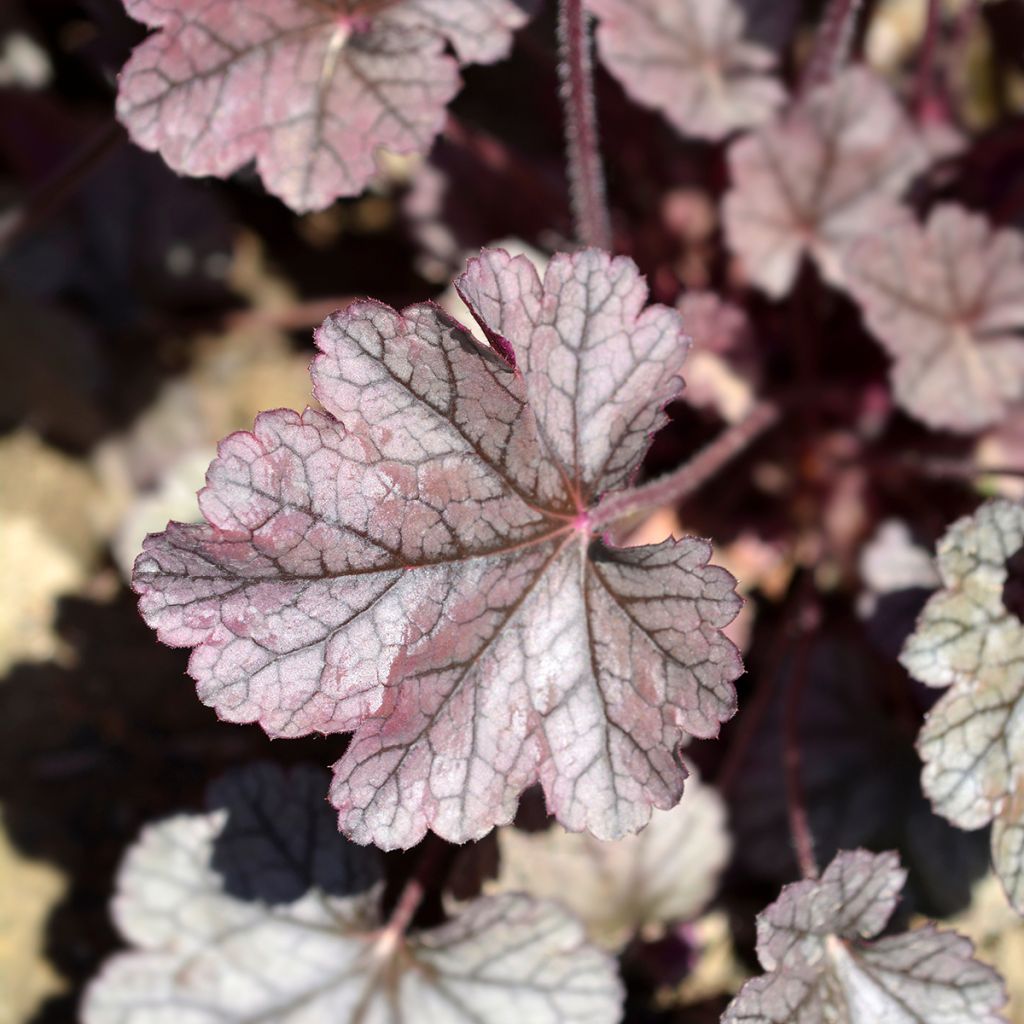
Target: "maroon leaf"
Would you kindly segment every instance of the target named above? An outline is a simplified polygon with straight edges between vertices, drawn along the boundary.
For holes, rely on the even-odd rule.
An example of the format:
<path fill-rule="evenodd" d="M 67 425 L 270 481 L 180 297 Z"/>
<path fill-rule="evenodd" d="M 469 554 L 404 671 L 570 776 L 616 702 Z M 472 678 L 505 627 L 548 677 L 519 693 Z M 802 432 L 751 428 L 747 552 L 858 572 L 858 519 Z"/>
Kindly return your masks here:
<path fill-rule="evenodd" d="M 1007 413 L 1007 405 L 1024 395 L 1024 238 L 1018 231 L 992 231 L 985 219 L 951 203 L 935 208 L 923 228 L 908 214 L 854 247 L 848 266 L 848 288 L 863 306 L 866 322 L 893 357 L 892 378 L 896 398 L 908 412 L 935 428 L 970 432 L 998 422 Z"/>
<path fill-rule="evenodd" d="M 661 306 L 642 310 L 648 292 L 632 261 L 592 251 L 553 258 L 542 283 L 528 260 L 489 250 L 471 262 L 457 287 L 494 346 L 486 349 L 438 308 L 422 304 L 400 313 L 373 302 L 360 303 L 329 319 L 319 331 L 313 390 L 327 413 L 265 412 L 252 432 L 225 440 L 199 500 L 207 522 L 149 538 L 134 573 L 142 612 L 167 644 L 196 647 L 189 666 L 203 700 L 231 721 L 260 721 L 273 736 L 356 730 L 331 791 L 346 834 L 385 847 L 410 846 L 430 828 L 449 839 L 465 842 L 512 818 L 520 791 L 539 779 L 555 814 L 568 827 L 612 839 L 641 828 L 654 808 L 677 802 L 686 775 L 675 753 L 685 735 L 712 736 L 734 711 L 739 654 L 720 632 L 740 607 L 730 575 L 707 564 L 711 545 L 693 538 L 627 550 L 608 548 L 594 534 L 588 513 L 602 494 L 629 481 L 681 384 L 678 374 L 689 345 L 676 312 Z"/>
<path fill-rule="evenodd" d="M 784 89 L 772 73 L 777 60 L 771 50 L 750 39 L 748 21 L 748 9 L 764 6 L 756 0 L 642 0 L 587 0 L 587 5 L 600 19 L 597 37 L 602 60 L 635 100 L 659 110 L 684 135 L 718 139 L 737 129 L 762 123 L 785 99 Z"/>
<path fill-rule="evenodd" d="M 894 199 L 928 161 L 925 149 L 885 83 L 864 68 L 853 68 L 813 92 L 780 120 L 736 141 L 728 153 L 734 185 L 723 206 L 728 243 L 742 259 L 752 282 L 773 297 L 782 297 L 792 288 L 804 254 L 812 256 L 826 279 L 835 284 L 842 283 L 842 261 L 847 245 L 884 223 L 894 208 Z"/>
<path fill-rule="evenodd" d="M 325 207 L 337 197 L 358 194 L 375 171 L 377 150 L 424 153 L 442 126 L 445 106 L 460 87 L 456 62 L 442 52 L 447 38 L 463 60 L 495 60 L 509 49 L 512 29 L 525 21 L 525 11 L 513 0 L 339 0 L 266 0 L 256 6 L 244 0 L 172 0 L 124 0 L 129 14 L 158 31 L 137 48 L 122 72 L 116 109 L 137 145 L 159 152 L 179 174 L 228 176 L 253 158 L 268 189 L 298 212 Z"/>

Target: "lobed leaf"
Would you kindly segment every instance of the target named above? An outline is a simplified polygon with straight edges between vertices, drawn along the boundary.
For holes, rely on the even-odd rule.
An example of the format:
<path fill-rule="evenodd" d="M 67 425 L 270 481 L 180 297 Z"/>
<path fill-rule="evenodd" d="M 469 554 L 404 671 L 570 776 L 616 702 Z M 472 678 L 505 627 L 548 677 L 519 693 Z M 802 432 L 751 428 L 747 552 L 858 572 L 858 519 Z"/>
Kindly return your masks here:
<path fill-rule="evenodd" d="M 379 870 L 374 852 L 349 845 L 334 829 L 331 812 L 321 797 L 324 782 L 319 771 L 299 769 L 287 775 L 272 766 L 230 775 L 218 794 L 219 809 L 204 815 L 180 816 L 147 828 L 122 865 L 114 907 L 118 927 L 135 949 L 112 957 L 88 989 L 83 1008 L 83 1024 L 223 1024 L 258 1021 L 275 1024 L 333 1020 L 364 1024 L 382 1021 L 433 1024 L 518 1024 L 521 1020 L 549 1024 L 617 1021 L 621 996 L 612 961 L 585 943 L 581 927 L 557 906 L 511 895 L 472 902 L 459 917 L 433 929 L 404 937 L 389 930 L 379 916 L 380 886 L 365 886 Z M 305 884 L 290 902 L 278 902 L 281 868 L 305 874 Z M 224 839 L 238 813 L 251 846 Z M 246 876 L 256 887 L 244 897 L 229 892 L 232 875 Z M 283 809 L 303 828 L 282 829 L 276 814 Z M 277 849 L 281 855 L 248 860 L 247 851 Z"/>
<path fill-rule="evenodd" d="M 733 712 L 740 655 L 721 632 L 740 608 L 731 575 L 708 564 L 710 545 L 696 539 L 618 550 L 594 535 L 588 515 L 602 495 L 631 479 L 681 382 L 678 373 L 689 345 L 675 311 L 656 306 L 643 311 L 647 290 L 632 261 L 591 251 L 553 258 L 542 281 L 528 260 L 486 250 L 458 281 L 459 292 L 493 344 L 486 348 L 435 306 L 415 306 L 401 313 L 368 301 L 329 318 L 316 335 L 321 354 L 312 367 L 315 394 L 326 412 L 262 414 L 253 431 L 223 441 L 200 498 L 205 524 L 175 525 L 148 539 L 134 571 L 142 613 L 166 644 L 195 647 L 189 666 L 203 700 L 232 722 L 258 721 L 273 736 L 355 731 L 336 769 L 332 797 L 347 836 L 387 848 L 412 846 L 430 829 L 455 842 L 476 838 L 512 818 L 520 791 L 539 780 L 554 813 L 565 826 L 611 840 L 643 827 L 653 808 L 676 804 L 686 775 L 676 751 L 686 735 L 712 736 Z"/>
<path fill-rule="evenodd" d="M 695 919 L 713 896 L 731 850 L 724 805 L 716 791 L 691 777 L 679 805 L 667 811 L 656 811 L 642 833 L 609 843 L 556 828 L 531 834 L 509 827 L 498 832 L 502 867 L 496 884 L 498 891 L 521 891 L 540 898 L 557 899 L 584 922 L 593 941 L 616 952 L 645 927 Z"/>
<path fill-rule="evenodd" d="M 804 255 L 812 256 L 825 278 L 835 285 L 843 282 L 842 261 L 848 245 L 889 220 L 897 196 L 928 161 L 927 153 L 886 83 L 867 70 L 856 66 L 817 88 L 776 121 L 734 142 L 728 153 L 733 185 L 724 202 L 723 217 L 729 245 L 743 261 L 750 280 L 772 297 L 782 297 L 792 289 Z"/>
<path fill-rule="evenodd" d="M 764 6 L 757 0 L 586 0 L 588 8 L 599 17 L 597 40 L 601 58 L 630 95 L 639 102 L 659 110 L 684 135 L 718 140 L 734 131 L 762 123 L 785 101 L 785 91 L 773 73 L 777 62 L 773 51 L 750 38 L 747 21 L 748 9 Z"/>
<path fill-rule="evenodd" d="M 906 877 L 894 853 L 875 855 L 862 850 L 839 853 L 820 878 L 785 886 L 778 900 L 757 917 L 758 957 L 769 974 L 748 982 L 724 1014 L 723 1024 L 819 1024 L 826 1021 L 847 1024 L 996 1024 L 1005 996 L 998 974 L 972 957 L 972 943 L 954 933 L 937 931 L 932 925 L 868 942 L 882 930 L 893 911 Z"/>
<path fill-rule="evenodd" d="M 944 587 L 925 606 L 916 629 L 905 644 L 900 660 L 914 677 L 932 686 L 950 687 L 929 714 L 919 734 L 918 745 L 923 762 L 922 786 L 938 812 L 963 829 L 979 828 L 993 821 L 992 848 L 994 866 L 1017 912 L 1024 913 L 1024 875 L 1021 858 L 1024 832 L 1024 787 L 1020 773 L 1024 758 L 1024 625 L 1004 603 L 1003 592 L 1009 576 L 1008 562 L 1024 545 L 1024 507 L 1014 502 L 996 499 L 954 524 L 939 543 L 937 560 Z"/>
<path fill-rule="evenodd" d="M 510 0 L 268 0 L 256 5 L 243 0 L 124 0 L 129 14 L 157 31 L 137 48 L 121 73 L 116 114 L 139 146 L 160 153 L 172 168 L 182 174 L 228 176 L 253 159 L 267 188 L 298 212 L 323 208 L 338 197 L 359 194 L 375 171 L 378 151 L 425 153 L 443 124 L 445 107 L 459 89 L 458 63 L 442 52 L 448 39 L 462 61 L 494 61 L 509 50 L 512 30 L 525 22 L 528 3 Z"/>
<path fill-rule="evenodd" d="M 855 246 L 848 262 L 848 288 L 862 306 L 867 324 L 894 358 L 891 374 L 896 398 L 906 410 L 932 427 L 971 432 L 996 423 L 1006 415 L 1008 404 L 1024 396 L 1024 342 L 1019 333 L 1024 327 L 1024 236 L 1012 230 L 993 231 L 984 218 L 952 203 L 935 207 L 923 229 L 908 215 Z"/>

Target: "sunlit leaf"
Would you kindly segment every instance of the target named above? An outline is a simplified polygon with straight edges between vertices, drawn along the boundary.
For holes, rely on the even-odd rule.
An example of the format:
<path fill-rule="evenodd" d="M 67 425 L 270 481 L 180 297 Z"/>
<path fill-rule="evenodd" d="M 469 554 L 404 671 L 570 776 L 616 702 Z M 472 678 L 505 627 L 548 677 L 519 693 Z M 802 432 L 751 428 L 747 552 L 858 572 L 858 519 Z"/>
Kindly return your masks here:
<path fill-rule="evenodd" d="M 998 499 L 953 524 L 938 546 L 938 564 L 944 588 L 930 599 L 901 655 L 904 666 L 919 680 L 935 687 L 950 687 L 930 713 L 919 735 L 918 746 L 925 765 L 921 781 L 937 811 L 961 828 L 972 829 L 994 822 L 992 837 L 993 863 L 1016 910 L 1024 914 L 1024 789 L 1021 777 L 1024 743 L 1024 624 L 1003 599 L 1014 555 L 1024 546 L 1024 506 Z"/>
<path fill-rule="evenodd" d="M 322 353 L 313 366 L 314 392 L 327 413 L 263 413 L 252 432 L 225 439 L 200 497 L 206 524 L 171 527 L 148 541 L 134 571 L 142 612 L 167 644 L 196 647 L 189 666 L 203 699 L 230 721 L 259 721 L 272 735 L 356 731 L 337 769 L 332 797 L 347 835 L 388 848 L 413 845 L 430 828 L 455 842 L 475 838 L 512 819 L 520 791 L 540 780 L 555 816 L 569 828 L 616 839 L 645 825 L 652 809 L 677 803 L 686 777 L 676 752 L 685 735 L 713 736 L 734 710 L 739 654 L 720 631 L 739 610 L 732 576 L 707 564 L 711 546 L 694 538 L 629 549 L 611 548 L 595 535 L 590 516 L 601 495 L 629 481 L 681 384 L 678 374 L 688 347 L 677 313 L 660 305 L 643 310 L 648 292 L 633 263 L 592 251 L 552 259 L 542 282 L 528 260 L 489 250 L 469 264 L 458 289 L 494 346 L 484 347 L 435 306 L 415 306 L 401 313 L 368 301 L 330 318 L 316 335 Z"/>
<path fill-rule="evenodd" d="M 742 259 L 748 279 L 773 297 L 782 297 L 791 289 L 805 254 L 813 258 L 827 281 L 842 283 L 842 258 L 848 245 L 891 217 L 895 199 L 927 162 L 927 152 L 886 84 L 866 69 L 855 67 L 815 90 L 776 121 L 734 142 L 728 153 L 733 185 L 723 204 L 728 243 Z"/>
<path fill-rule="evenodd" d="M 891 371 L 895 397 L 906 410 L 932 427 L 972 432 L 997 422 L 1007 413 L 1007 404 L 1024 396 L 1024 260 L 1024 236 L 1014 230 L 992 231 L 985 219 L 953 204 L 937 206 L 921 228 L 909 214 L 855 246 L 850 255 L 847 285 L 863 309 L 867 324 L 895 360 Z"/>
<path fill-rule="evenodd" d="M 495 60 L 509 49 L 512 30 L 527 19 L 517 0 L 341 0 L 266 0 L 255 6 L 247 0 L 224 0 L 213 5 L 203 0 L 124 0 L 128 13 L 157 31 L 133 53 L 121 74 L 117 111 L 137 145 L 159 152 L 179 174 L 227 176 L 254 159 L 267 188 L 299 212 L 326 207 L 337 197 L 359 194 L 375 171 L 378 150 L 424 153 L 443 124 L 445 107 L 459 89 L 457 62 L 443 53 L 449 39 L 462 60 Z"/>
<path fill-rule="evenodd" d="M 475 900 L 455 919 L 430 930 L 403 935 L 387 927 L 381 917 L 376 852 L 353 846 L 338 834 L 322 793 L 326 780 L 320 770 L 299 768 L 287 775 L 270 766 L 233 774 L 216 790 L 210 814 L 177 817 L 146 828 L 121 868 L 114 908 L 117 925 L 134 950 L 114 956 L 86 992 L 83 1024 L 226 1024 L 259 1021 L 269 1024 L 302 1024 L 323 1021 L 405 1024 L 534 1024 L 611 1024 L 618 1019 L 619 987 L 612 961 L 586 943 L 580 925 L 555 905 L 513 895 Z"/>
<path fill-rule="evenodd" d="M 841 852 L 818 880 L 800 882 L 784 887 L 779 899 L 757 917 L 757 955 L 768 974 L 747 983 L 725 1013 L 722 1024 L 911 1024 L 995 1024 L 1002 1019 L 997 1010 L 1006 1001 L 1000 978 L 992 969 L 973 959 L 970 941 L 930 925 L 875 940 L 892 915 L 905 876 L 894 853 Z"/>
<path fill-rule="evenodd" d="M 773 51 L 749 38 L 746 9 L 764 5 L 743 0 L 586 0 L 588 6 L 599 18 L 597 37 L 600 57 L 635 100 L 661 111 L 683 135 L 718 139 L 738 129 L 752 126 L 765 121 L 784 100 L 785 90 L 773 74 L 777 62 Z"/>

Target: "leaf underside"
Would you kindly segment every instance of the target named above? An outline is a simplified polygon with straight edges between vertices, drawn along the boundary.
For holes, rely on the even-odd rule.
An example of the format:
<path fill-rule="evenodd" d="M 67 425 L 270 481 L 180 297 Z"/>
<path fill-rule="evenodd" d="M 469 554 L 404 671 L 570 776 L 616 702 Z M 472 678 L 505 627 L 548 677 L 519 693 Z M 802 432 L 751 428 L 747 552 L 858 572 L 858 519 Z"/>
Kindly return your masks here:
<path fill-rule="evenodd" d="M 928 601 L 900 659 L 914 677 L 932 686 L 949 688 L 928 715 L 917 740 L 924 767 L 921 784 L 938 812 L 962 829 L 977 829 L 993 821 L 992 842 L 993 864 L 1016 910 L 1024 914 L 1024 792 L 1020 770 L 1024 756 L 1024 624 L 1004 605 L 1003 590 L 1008 578 L 1007 562 L 1024 546 L 1024 507 L 1012 501 L 996 500 L 953 524 L 938 546 L 938 564 L 944 587 Z"/>
<path fill-rule="evenodd" d="M 593 251 L 553 258 L 542 282 L 528 260 L 486 250 L 458 281 L 460 292 L 494 345 L 487 348 L 434 306 L 415 306 L 401 314 L 375 303 L 360 303 L 329 319 L 316 335 L 321 352 L 312 369 L 314 393 L 326 412 L 264 413 L 252 432 L 225 440 L 199 500 L 206 522 L 148 538 L 134 574 L 142 613 L 167 644 L 196 647 L 189 665 L 202 699 L 231 722 L 259 721 L 272 736 L 355 731 L 331 789 L 343 832 L 385 848 L 412 846 L 430 828 L 451 841 L 466 842 L 511 819 L 521 790 L 538 780 L 561 823 L 609 840 L 640 829 L 654 808 L 676 804 L 686 775 L 676 750 L 687 735 L 711 737 L 734 711 L 739 654 L 721 632 L 740 607 L 731 575 L 707 564 L 711 547 L 694 538 L 631 549 L 612 549 L 590 534 L 586 517 L 601 495 L 630 481 L 681 382 L 678 376 L 688 345 L 675 311 L 643 306 L 648 292 L 633 263 Z"/>
<path fill-rule="evenodd" d="M 146 828 L 120 870 L 114 908 L 119 929 L 134 949 L 111 958 L 85 994 L 83 1024 L 241 1024 L 258 1020 L 270 1024 L 334 1021 L 362 1024 L 476 1024 L 483 1019 L 494 1024 L 592 1024 L 610 1024 L 619 1019 L 620 988 L 612 961 L 586 943 L 580 925 L 557 906 L 516 895 L 472 901 L 457 917 L 436 928 L 403 937 L 386 935 L 379 912 L 381 886 L 371 882 L 380 873 L 375 852 L 352 846 L 337 833 L 322 794 L 326 779 L 320 769 L 297 768 L 287 775 L 273 765 L 232 772 L 218 791 L 215 810 L 205 815 L 180 816 Z M 288 902 L 280 902 L 282 871 L 290 884 L 303 882 Z M 252 888 L 244 897 L 229 891 L 236 877 L 244 877 Z M 291 816 L 292 831 L 277 827 L 282 808 Z"/>
<path fill-rule="evenodd" d="M 512 30 L 526 22 L 526 6 L 513 0 L 396 0 L 392 3 L 331 3 L 326 0 L 220 0 L 215 4 L 204 0 L 124 0 L 129 15 L 157 30 L 135 50 L 120 76 L 116 113 L 136 144 L 159 153 L 179 174 L 227 176 L 254 159 L 267 189 L 297 211 L 322 209 L 338 197 L 359 194 L 376 171 L 378 152 L 425 153 L 443 125 L 446 105 L 459 89 L 458 63 L 443 52 L 448 40 L 462 61 L 494 61 L 509 51 Z"/>
<path fill-rule="evenodd" d="M 906 878 L 894 853 L 876 855 L 862 850 L 839 853 L 818 880 L 803 881 L 784 887 L 779 899 L 757 917 L 757 955 L 769 973 L 746 983 L 723 1017 L 723 1024 L 973 1024 L 997 1024 L 1005 997 L 997 972 L 973 959 L 971 942 L 953 933 L 939 931 L 930 925 L 871 941 L 889 921 Z"/>

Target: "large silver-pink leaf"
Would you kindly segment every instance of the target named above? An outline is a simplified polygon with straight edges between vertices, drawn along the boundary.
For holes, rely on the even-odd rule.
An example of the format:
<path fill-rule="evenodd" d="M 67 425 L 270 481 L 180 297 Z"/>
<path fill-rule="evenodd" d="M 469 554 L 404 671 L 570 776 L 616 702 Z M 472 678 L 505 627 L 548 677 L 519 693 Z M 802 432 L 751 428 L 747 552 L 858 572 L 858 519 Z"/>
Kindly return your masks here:
<path fill-rule="evenodd" d="M 1024 507 L 1014 502 L 998 499 L 953 524 L 938 546 L 938 565 L 944 587 L 929 600 L 900 657 L 912 676 L 932 686 L 951 687 L 930 712 L 919 734 L 918 746 L 923 762 L 922 785 L 937 811 L 962 829 L 977 829 L 993 821 L 992 844 L 993 863 L 1017 912 L 1024 914 L 1024 777 L 1024 623 L 1004 604 L 1003 593 L 1009 576 L 1008 561 L 1024 547 Z"/>
<path fill-rule="evenodd" d="M 772 297 L 781 297 L 791 289 L 805 254 L 813 257 L 825 278 L 835 284 L 843 283 L 843 259 L 847 246 L 890 218 L 898 195 L 928 161 L 927 152 L 887 85 L 866 69 L 855 67 L 815 90 L 776 121 L 736 141 L 728 150 L 733 185 L 724 202 L 725 229 L 730 246 L 742 258 L 748 278 Z"/>
<path fill-rule="evenodd" d="M 273 766 L 234 772 L 219 789 L 214 810 L 205 815 L 182 815 L 146 828 L 127 856 L 119 874 L 113 910 L 118 927 L 133 949 L 110 958 L 87 991 L 82 1016 L 84 1024 L 279 1024 L 480 1024 L 612 1024 L 619 1019 L 620 987 L 612 960 L 587 943 L 581 925 L 555 904 L 512 895 L 476 900 L 442 926 L 405 935 L 387 926 L 380 913 L 381 886 L 372 884 L 375 851 L 354 847 L 338 834 L 322 796 L 326 772 L 304 768 L 286 775 Z M 233 883 L 239 876 L 247 881 L 241 893 Z M 282 900 L 282 877 L 291 893 Z"/>
<path fill-rule="evenodd" d="M 683 135 L 719 139 L 738 129 L 762 123 L 784 102 L 785 91 L 774 74 L 777 59 L 772 51 L 749 37 L 746 8 L 764 6 L 758 1 L 740 0 L 586 0 L 587 5 L 599 18 L 597 38 L 601 59 L 635 100 L 661 111 Z"/>
<path fill-rule="evenodd" d="M 157 31 L 137 48 L 121 73 L 117 111 L 135 143 L 158 153 L 180 174 L 227 176 L 254 159 L 267 188 L 297 211 L 325 208 L 337 197 L 359 194 L 375 171 L 378 151 L 425 152 L 442 126 L 445 107 L 460 87 L 456 62 L 443 53 L 448 38 L 463 60 L 495 60 L 508 50 L 512 30 L 525 20 L 525 10 L 514 0 L 262 0 L 258 5 L 245 0 L 124 0 L 129 14 Z"/>
<path fill-rule="evenodd" d="M 676 752 L 685 735 L 713 736 L 734 710 L 739 654 L 721 632 L 740 607 L 731 575 L 708 564 L 710 544 L 693 538 L 624 550 L 607 547 L 591 528 L 590 511 L 602 494 L 629 481 L 681 383 L 679 372 L 689 345 L 677 313 L 664 307 L 643 308 L 648 292 L 632 261 L 593 251 L 553 257 L 542 282 L 529 260 L 490 250 L 471 262 L 457 287 L 493 345 L 487 348 L 435 306 L 414 306 L 401 314 L 373 302 L 359 303 L 327 320 L 316 336 L 322 353 L 313 365 L 314 392 L 327 413 L 266 412 L 251 432 L 224 441 L 199 500 L 206 524 L 178 525 L 148 539 L 134 574 L 142 612 L 167 644 L 196 647 L 189 664 L 202 699 L 230 721 L 259 721 L 273 736 L 355 731 L 331 790 L 344 832 L 382 847 L 411 846 L 430 828 L 455 842 L 474 838 L 511 819 L 521 790 L 539 779 L 555 814 L 567 827 L 614 839 L 644 826 L 653 808 L 676 804 L 686 775 Z"/>
<path fill-rule="evenodd" d="M 1024 396 L 1024 250 L 1024 236 L 1013 230 L 992 231 L 985 219 L 955 204 L 936 206 L 923 229 L 908 213 L 855 246 L 848 261 L 848 288 L 862 306 L 867 323 L 895 360 L 891 372 L 896 398 L 907 411 L 933 427 L 972 432 L 998 422 L 1007 412 L 1007 404 Z"/>
<path fill-rule="evenodd" d="M 820 878 L 785 886 L 778 900 L 757 917 L 757 956 L 769 974 L 748 982 L 723 1015 L 723 1024 L 907 1024 L 999 1024 L 999 1010 L 1006 998 L 997 972 L 973 959 L 971 942 L 953 933 L 940 931 L 930 925 L 872 941 L 890 919 L 906 877 L 894 852 L 877 855 L 862 850 L 839 853 Z"/>

